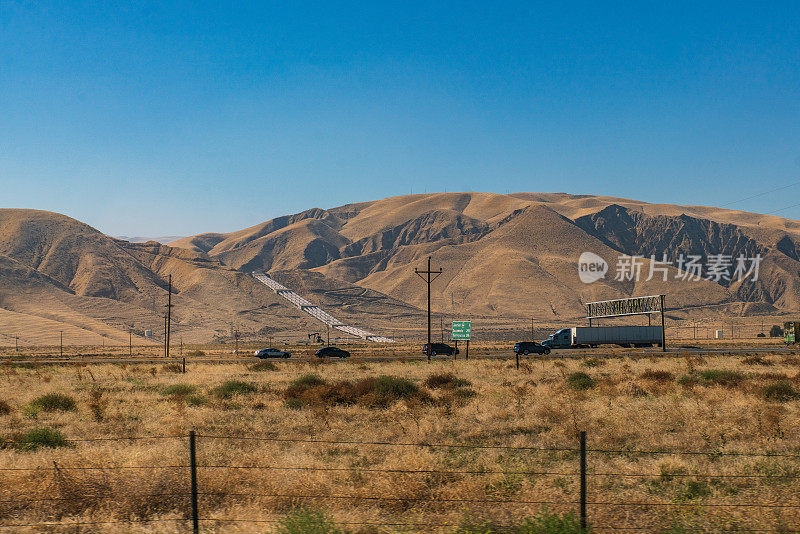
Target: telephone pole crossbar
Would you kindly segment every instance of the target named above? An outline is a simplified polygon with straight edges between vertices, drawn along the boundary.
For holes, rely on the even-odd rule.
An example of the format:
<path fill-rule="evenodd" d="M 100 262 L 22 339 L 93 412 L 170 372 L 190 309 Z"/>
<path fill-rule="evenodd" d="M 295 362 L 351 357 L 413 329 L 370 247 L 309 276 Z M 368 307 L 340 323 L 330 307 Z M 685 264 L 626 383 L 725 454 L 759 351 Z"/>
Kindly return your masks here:
<path fill-rule="evenodd" d="M 427 262 L 427 270 L 420 270 L 416 267 L 414 272 L 426 282 L 427 288 L 427 348 L 426 352 L 428 361 L 430 362 L 432 349 L 431 326 L 431 283 L 443 273 L 442 267 L 435 271 L 431 271 L 431 258 L 429 255 Z"/>

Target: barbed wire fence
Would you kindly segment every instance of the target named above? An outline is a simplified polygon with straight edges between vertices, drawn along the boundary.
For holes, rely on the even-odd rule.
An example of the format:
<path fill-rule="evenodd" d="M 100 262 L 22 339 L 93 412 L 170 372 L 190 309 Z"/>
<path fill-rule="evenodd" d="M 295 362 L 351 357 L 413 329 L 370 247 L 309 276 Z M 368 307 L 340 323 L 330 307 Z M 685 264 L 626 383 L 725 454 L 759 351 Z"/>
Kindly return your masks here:
<path fill-rule="evenodd" d="M 711 450 L 703 451 L 587 448 L 586 434 L 581 431 L 578 446 L 550 447 L 420 442 L 335 440 L 273 436 L 242 436 L 199 434 L 192 431 L 186 436 L 110 437 L 69 440 L 71 444 L 155 440 L 185 441 L 184 461 L 158 465 L 88 465 L 66 466 L 0 467 L 0 476 L 14 472 L 40 476 L 48 471 L 55 479 L 69 472 L 99 472 L 105 475 L 127 471 L 137 473 L 139 477 L 152 476 L 157 471 L 175 471 L 184 482 L 183 487 L 170 491 L 128 493 L 126 497 L 167 501 L 172 517 L 134 518 L 99 520 L 81 519 L 80 513 L 87 509 L 96 509 L 105 502 L 112 502 L 115 496 L 107 490 L 84 488 L 75 494 L 59 495 L 13 495 L 9 484 L 3 484 L 0 493 L 0 529 L 35 527 L 142 524 L 172 522 L 184 525 L 196 533 L 201 531 L 203 525 L 237 524 L 278 524 L 281 519 L 257 519 L 250 517 L 215 517 L 211 512 L 227 499 L 288 499 L 294 504 L 346 502 L 355 506 L 366 503 L 402 503 L 406 510 L 423 503 L 444 503 L 452 505 L 483 505 L 516 507 L 535 505 L 574 511 L 583 529 L 590 527 L 594 532 L 637 530 L 642 527 L 628 524 L 606 524 L 592 520 L 592 513 L 604 508 L 664 509 L 686 507 L 688 502 L 661 500 L 592 499 L 586 481 L 613 478 L 687 478 L 715 480 L 748 479 L 774 479 L 790 486 L 795 484 L 800 472 L 752 473 L 669 472 L 596 471 L 589 469 L 589 459 L 596 455 L 701 457 L 719 462 L 727 458 L 778 458 L 794 462 L 800 460 L 800 454 L 767 451 L 753 452 Z M 561 499 L 419 496 L 313 491 L 248 491 L 245 485 L 235 491 L 206 491 L 200 474 L 214 472 L 247 472 L 303 473 L 316 472 L 348 472 L 360 476 L 400 474 L 457 476 L 519 475 L 535 477 L 571 477 L 579 483 L 574 499 Z M 453 469 L 416 469 L 401 467 L 282 465 L 267 462 L 250 465 L 198 460 L 198 445 L 220 442 L 269 442 L 286 446 L 306 444 L 326 446 L 377 447 L 513 451 L 517 453 L 565 453 L 575 460 L 575 470 Z M 704 498 L 694 503 L 704 509 L 768 509 L 777 513 L 790 512 L 795 524 L 782 524 L 780 532 L 800 532 L 800 494 L 792 492 L 790 501 L 766 502 L 717 500 Z M 457 528 L 459 523 L 443 521 L 404 522 L 391 520 L 337 522 L 342 527 L 386 527 L 423 530 Z M 70 503 L 78 503 L 69 509 L 78 518 L 59 518 L 43 521 L 26 521 L 25 517 L 46 516 L 45 503 Z M 735 530 L 743 532 L 776 532 L 775 526 L 754 528 L 741 526 Z M 42 507 L 41 514 L 37 514 L 37 506 Z"/>

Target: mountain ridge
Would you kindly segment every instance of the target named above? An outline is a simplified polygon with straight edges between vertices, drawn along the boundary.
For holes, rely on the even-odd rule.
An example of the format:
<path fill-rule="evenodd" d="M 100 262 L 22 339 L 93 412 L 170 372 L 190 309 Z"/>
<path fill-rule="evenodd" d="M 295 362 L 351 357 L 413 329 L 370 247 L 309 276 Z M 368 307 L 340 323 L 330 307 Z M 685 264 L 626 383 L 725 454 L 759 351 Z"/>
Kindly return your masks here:
<path fill-rule="evenodd" d="M 722 315 L 785 315 L 800 310 L 800 223 L 794 220 L 711 207 L 653 204 L 612 197 L 558 193 L 517 193 L 508 195 L 466 192 L 400 196 L 325 209 L 314 208 L 272 219 L 235 232 L 198 234 L 169 243 L 134 243 L 109 237 L 81 222 L 56 213 L 33 210 L 0 209 L 0 339 L 9 339 L 15 324 L 24 325 L 40 343 L 57 341 L 56 324 L 73 338 L 126 342 L 129 331 L 141 338 L 145 330 L 156 332 L 151 342 L 160 341 L 168 277 L 173 276 L 174 333 L 189 340 L 227 339 L 233 331 L 300 337 L 321 327 L 249 276 L 252 270 L 264 270 L 348 322 L 381 334 L 381 328 L 420 329 L 426 303 L 424 285 L 413 272 L 429 258 L 445 272 L 432 286 L 433 312 L 507 325 L 533 320 L 545 326 L 580 323 L 587 301 L 664 292 L 674 320 Z M 761 255 L 759 279 L 682 281 L 674 259 L 680 254 L 746 256 Z M 610 267 L 604 278 L 588 285 L 578 280 L 578 257 L 588 250 L 603 258 Z M 618 279 L 616 267 L 623 256 L 641 256 L 641 280 Z M 672 262 L 665 270 L 667 278 L 646 276 L 665 253 Z"/>

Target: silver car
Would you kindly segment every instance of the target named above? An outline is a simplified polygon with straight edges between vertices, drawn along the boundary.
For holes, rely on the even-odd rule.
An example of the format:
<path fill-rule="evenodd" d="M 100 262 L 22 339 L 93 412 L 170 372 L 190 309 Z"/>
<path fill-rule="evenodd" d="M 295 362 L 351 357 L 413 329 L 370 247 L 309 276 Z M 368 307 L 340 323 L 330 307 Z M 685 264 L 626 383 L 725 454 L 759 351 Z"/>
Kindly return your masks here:
<path fill-rule="evenodd" d="M 254 356 L 261 358 L 289 358 L 292 354 L 288 351 L 281 350 L 274 348 L 263 348 L 255 351 Z"/>

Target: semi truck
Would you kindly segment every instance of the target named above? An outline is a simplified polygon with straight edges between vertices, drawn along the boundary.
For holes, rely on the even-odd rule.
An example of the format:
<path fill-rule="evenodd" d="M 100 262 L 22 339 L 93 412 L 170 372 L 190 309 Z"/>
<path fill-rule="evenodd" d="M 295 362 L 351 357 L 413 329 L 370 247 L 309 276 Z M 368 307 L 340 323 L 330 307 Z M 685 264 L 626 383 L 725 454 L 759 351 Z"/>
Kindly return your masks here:
<path fill-rule="evenodd" d="M 660 326 L 621 326 L 619 327 L 578 327 L 564 328 L 554 332 L 541 344 L 551 349 L 564 348 L 577 348 L 594 347 L 605 344 L 610 344 L 625 347 L 645 347 L 657 345 L 662 346 L 662 330 Z"/>

